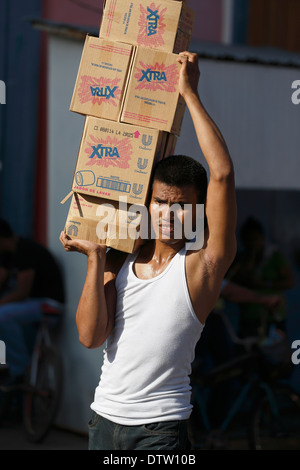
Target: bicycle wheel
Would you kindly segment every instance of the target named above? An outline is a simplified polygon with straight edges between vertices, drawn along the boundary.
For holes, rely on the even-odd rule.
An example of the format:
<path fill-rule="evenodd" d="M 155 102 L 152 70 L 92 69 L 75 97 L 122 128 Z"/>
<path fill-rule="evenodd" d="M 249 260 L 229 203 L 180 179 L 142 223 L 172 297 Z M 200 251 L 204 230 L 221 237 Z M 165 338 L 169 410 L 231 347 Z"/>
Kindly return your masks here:
<path fill-rule="evenodd" d="M 260 397 L 254 406 L 252 415 L 249 438 L 249 443 L 252 450 L 300 450 L 300 395 L 288 386 L 284 385 L 278 385 L 271 390 L 272 399 L 266 394 Z"/>
<path fill-rule="evenodd" d="M 24 420 L 25 432 L 28 439 L 33 442 L 39 442 L 43 440 L 51 428 L 55 418 L 61 396 L 62 378 L 62 368 L 61 359 L 55 348 L 48 348 L 42 349 L 38 360 L 38 364 L 35 382 L 34 384 L 29 384 L 25 395 L 24 412 Z"/>

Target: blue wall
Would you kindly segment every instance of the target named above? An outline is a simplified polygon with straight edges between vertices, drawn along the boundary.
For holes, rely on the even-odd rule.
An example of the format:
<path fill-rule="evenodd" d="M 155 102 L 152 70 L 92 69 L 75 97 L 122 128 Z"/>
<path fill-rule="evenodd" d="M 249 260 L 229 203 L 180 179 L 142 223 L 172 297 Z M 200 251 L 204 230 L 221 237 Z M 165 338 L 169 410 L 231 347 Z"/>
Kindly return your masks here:
<path fill-rule="evenodd" d="M 6 83 L 6 104 L 0 104 L 0 159 L 1 163 L 0 178 L 0 215 L 8 220 L 15 231 L 21 234 L 33 236 L 34 198 L 35 167 L 36 157 L 37 123 L 37 112 L 39 77 L 40 49 L 40 33 L 33 29 L 30 23 L 29 18 L 40 18 L 42 0 L 0 0 L 0 79 Z"/>

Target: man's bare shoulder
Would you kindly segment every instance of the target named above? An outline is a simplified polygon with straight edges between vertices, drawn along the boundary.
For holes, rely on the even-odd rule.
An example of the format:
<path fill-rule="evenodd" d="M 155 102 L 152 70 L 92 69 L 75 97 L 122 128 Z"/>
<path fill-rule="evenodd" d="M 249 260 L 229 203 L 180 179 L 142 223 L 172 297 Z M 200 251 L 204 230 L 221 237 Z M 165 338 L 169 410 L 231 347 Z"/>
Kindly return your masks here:
<path fill-rule="evenodd" d="M 105 272 L 110 273 L 116 277 L 123 264 L 125 260 L 128 255 L 128 253 L 123 252 L 110 248 L 107 253 L 106 258 L 106 265 Z"/>

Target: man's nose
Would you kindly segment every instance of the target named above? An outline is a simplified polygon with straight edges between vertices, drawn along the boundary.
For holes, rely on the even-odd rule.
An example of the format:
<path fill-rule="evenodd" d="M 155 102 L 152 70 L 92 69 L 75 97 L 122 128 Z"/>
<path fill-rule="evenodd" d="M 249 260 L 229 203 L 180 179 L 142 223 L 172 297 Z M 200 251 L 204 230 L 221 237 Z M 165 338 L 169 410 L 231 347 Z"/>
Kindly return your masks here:
<path fill-rule="evenodd" d="M 165 204 L 162 209 L 161 213 L 163 220 L 174 220 L 174 210 L 171 204 Z"/>

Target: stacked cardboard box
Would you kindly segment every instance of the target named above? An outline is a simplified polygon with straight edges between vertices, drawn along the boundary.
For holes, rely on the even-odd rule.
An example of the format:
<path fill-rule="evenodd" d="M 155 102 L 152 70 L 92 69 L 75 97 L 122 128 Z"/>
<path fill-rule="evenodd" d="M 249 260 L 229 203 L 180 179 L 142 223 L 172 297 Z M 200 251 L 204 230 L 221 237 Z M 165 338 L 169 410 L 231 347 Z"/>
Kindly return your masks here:
<path fill-rule="evenodd" d="M 180 67 L 177 54 L 182 50 L 188 50 L 193 26 L 193 12 L 184 2 L 175 0 L 161 0 L 157 2 L 150 0 L 105 0 L 99 37 L 86 36 L 70 107 L 71 111 L 85 115 L 85 123 L 75 168 L 71 194 L 72 198 L 65 228 L 71 238 L 81 238 L 99 242 L 126 252 L 133 252 L 139 245 L 140 239 L 138 231 L 147 221 L 147 215 L 144 210 L 148 201 L 152 170 L 158 160 L 174 153 L 185 110 L 185 104 L 179 93 L 178 82 Z"/>

